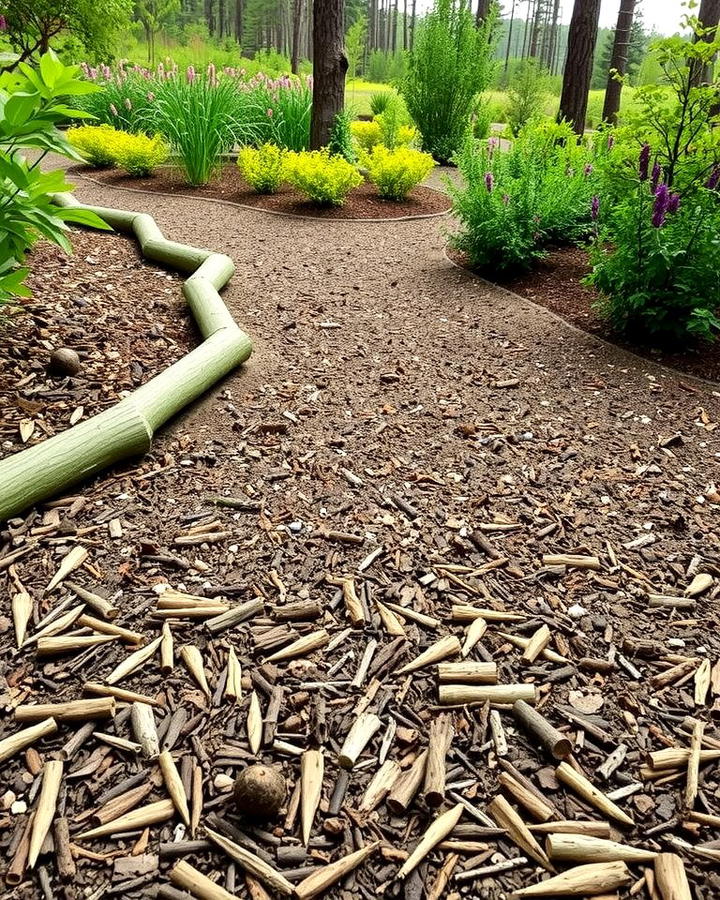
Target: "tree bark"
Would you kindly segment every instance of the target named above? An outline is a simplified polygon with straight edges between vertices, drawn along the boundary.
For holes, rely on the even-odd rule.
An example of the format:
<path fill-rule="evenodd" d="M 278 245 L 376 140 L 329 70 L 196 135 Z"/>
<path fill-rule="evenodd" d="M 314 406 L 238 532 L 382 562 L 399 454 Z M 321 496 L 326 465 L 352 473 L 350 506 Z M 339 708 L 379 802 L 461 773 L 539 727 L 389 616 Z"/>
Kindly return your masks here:
<path fill-rule="evenodd" d="M 416 13 L 416 4 L 417 0 L 412 0 L 411 26 L 410 33 L 410 47 L 411 51 L 414 47 L 415 39 Z"/>
<path fill-rule="evenodd" d="M 720 22 L 720 0 L 701 0 L 700 8 L 697 17 L 699 21 L 704 28 L 711 28 L 717 29 Z M 691 67 L 691 81 L 694 86 L 698 86 L 704 82 L 710 82 L 712 78 L 712 66 L 704 68 L 698 64 L 693 64 Z M 701 37 L 696 36 L 694 40 L 712 41 L 716 35 L 716 31 Z"/>
<path fill-rule="evenodd" d="M 242 48 L 243 36 L 243 22 L 244 0 L 235 0 L 235 36 L 238 43 Z"/>
<path fill-rule="evenodd" d="M 636 4 L 636 0 L 621 0 L 614 41 L 606 90 L 602 117 L 603 121 L 616 126 L 621 100 L 622 82 L 617 79 L 614 74 L 624 75 L 628 62 L 632 28 Z"/>
<path fill-rule="evenodd" d="M 486 18 L 488 14 L 490 6 L 490 0 L 478 0 L 478 4 L 476 14 L 476 24 L 478 28 Z M 513 12 L 514 10 L 514 2 L 513 4 Z"/>
<path fill-rule="evenodd" d="M 584 133 L 594 56 L 594 51 L 598 29 L 601 0 L 575 0 L 571 22 L 569 27 L 567 56 L 560 104 L 559 119 L 565 119 L 570 122 L 575 132 L 580 135 Z"/>
<path fill-rule="evenodd" d="M 348 63 L 344 48 L 343 30 L 344 14 L 344 0 L 313 0 L 313 77 L 314 81 L 311 123 L 311 149 L 319 149 L 328 144 L 335 117 L 343 109 L 345 81 Z"/>
<path fill-rule="evenodd" d="M 291 70 L 293 74 L 298 74 L 299 69 L 300 47 L 301 31 L 303 19 L 303 10 L 304 0 L 293 0 L 293 20 L 291 66 Z"/>

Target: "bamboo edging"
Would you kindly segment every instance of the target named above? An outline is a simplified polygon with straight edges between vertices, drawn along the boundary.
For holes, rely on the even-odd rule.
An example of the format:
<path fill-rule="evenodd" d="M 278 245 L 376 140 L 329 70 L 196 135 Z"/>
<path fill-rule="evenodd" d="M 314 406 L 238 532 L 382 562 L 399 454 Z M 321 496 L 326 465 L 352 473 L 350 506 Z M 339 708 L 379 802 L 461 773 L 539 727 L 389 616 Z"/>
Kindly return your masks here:
<path fill-rule="evenodd" d="M 89 209 L 110 225 L 134 234 L 145 257 L 192 273 L 182 286 L 183 294 L 203 338 L 203 343 L 112 407 L 34 446 L 0 460 L 0 522 L 13 517 L 29 507 L 78 483 L 122 460 L 142 455 L 149 451 L 155 431 L 249 357 L 253 349 L 249 336 L 238 327 L 218 293 L 235 271 L 230 257 L 166 240 L 150 215 L 81 204 L 69 193 L 58 193 L 52 198 L 59 207 Z"/>
<path fill-rule="evenodd" d="M 518 898 L 531 897 L 590 896 L 610 893 L 620 887 L 629 884 L 633 879 L 625 863 L 621 861 L 605 863 L 593 863 L 574 867 L 545 881 L 512 892 L 511 897 Z"/>

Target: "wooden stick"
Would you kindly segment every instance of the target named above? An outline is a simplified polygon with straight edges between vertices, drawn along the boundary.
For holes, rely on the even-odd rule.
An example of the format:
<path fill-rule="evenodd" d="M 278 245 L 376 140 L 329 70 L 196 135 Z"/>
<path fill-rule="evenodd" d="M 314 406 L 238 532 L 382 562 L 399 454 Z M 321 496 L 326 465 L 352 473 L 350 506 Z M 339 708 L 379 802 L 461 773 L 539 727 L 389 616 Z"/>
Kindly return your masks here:
<path fill-rule="evenodd" d="M 194 679 L 209 699 L 211 696 L 211 692 L 207 680 L 203 664 L 203 659 L 200 651 L 195 645 L 183 645 L 180 650 L 180 656 L 189 672 Z"/>
<path fill-rule="evenodd" d="M 107 621 L 83 613 L 77 620 L 77 625 L 90 628 L 102 634 L 114 635 L 120 638 L 127 643 L 138 645 L 145 641 L 145 637 L 142 633 L 135 632 Z"/>
<path fill-rule="evenodd" d="M 28 853 L 28 864 L 30 868 L 34 868 L 55 814 L 58 796 L 63 776 L 63 762 L 58 760 L 50 760 L 44 764 L 41 790 L 34 818 Z"/>
<path fill-rule="evenodd" d="M 529 830 L 538 833 L 587 835 L 600 838 L 609 839 L 611 835 L 611 827 L 609 823 L 604 821 L 566 820 L 558 820 L 530 825 Z"/>
<path fill-rule="evenodd" d="M 215 618 L 211 619 L 204 623 L 205 629 L 213 635 L 216 635 L 227 629 L 232 627 L 260 614 L 264 609 L 263 599 L 259 597 L 256 597 L 231 609 Z"/>
<path fill-rule="evenodd" d="M 162 673 L 166 675 L 171 673 L 174 668 L 174 644 L 172 632 L 168 622 L 163 622 L 160 646 L 160 669 Z"/>
<path fill-rule="evenodd" d="M 476 617 L 469 625 L 466 630 L 461 652 L 463 658 L 467 657 L 471 651 L 483 637 L 487 629 L 487 620 L 481 617 Z"/>
<path fill-rule="evenodd" d="M 13 887 L 19 884 L 24 880 L 27 863 L 30 839 L 34 821 L 34 813 L 31 813 L 23 830 L 20 841 L 17 846 L 5 873 L 5 881 L 7 885 Z"/>
<path fill-rule="evenodd" d="M 33 744 L 39 740 L 55 733 L 58 727 L 56 719 L 47 717 L 36 724 L 24 729 L 19 730 L 0 741 L 0 762 L 7 760 L 23 749 Z"/>
<path fill-rule="evenodd" d="M 203 788 L 202 770 L 200 765 L 196 763 L 192 769 L 191 794 L 190 832 L 193 838 L 196 832 L 202 815 L 203 807 Z"/>
<path fill-rule="evenodd" d="M 459 639 L 454 635 L 448 635 L 434 643 L 413 660 L 398 670 L 397 674 L 402 675 L 416 670 L 430 664 L 436 663 L 445 658 L 458 655 L 461 651 L 461 645 Z"/>
<path fill-rule="evenodd" d="M 386 631 L 393 636 L 406 637 L 406 633 L 402 624 L 395 613 L 384 604 L 377 600 L 375 602 L 382 623 Z"/>
<path fill-rule="evenodd" d="M 118 640 L 118 636 L 108 635 L 95 635 L 91 636 L 75 635 L 40 637 L 37 642 L 37 653 L 39 657 L 49 656 L 72 652 L 79 652 L 100 645 Z"/>
<path fill-rule="evenodd" d="M 443 683 L 470 684 L 497 684 L 497 664 L 493 662 L 471 662 L 465 661 L 452 663 L 439 663 L 437 668 L 438 674 L 438 682 Z"/>
<path fill-rule="evenodd" d="M 166 750 L 159 754 L 158 761 L 159 765 L 166 787 L 175 807 L 186 825 L 190 826 L 190 815 L 187 798 L 182 780 L 169 750 Z"/>
<path fill-rule="evenodd" d="M 199 619 L 211 617 L 216 617 L 228 611 L 228 607 L 222 604 L 185 607 L 173 607 L 162 609 L 156 609 L 153 614 L 152 618 L 161 620 L 176 619 Z"/>
<path fill-rule="evenodd" d="M 184 860 L 180 860 L 170 871 L 169 876 L 172 883 L 188 891 L 194 896 L 203 900 L 237 900 L 237 895 L 230 893 Z"/>
<path fill-rule="evenodd" d="M 430 629 L 435 629 L 439 627 L 441 623 L 438 619 L 419 612 L 410 607 L 404 606 L 386 601 L 385 605 L 397 614 L 404 619 L 408 619 Z"/>
<path fill-rule="evenodd" d="M 58 569 L 45 589 L 46 594 L 51 592 L 65 577 L 84 563 L 89 554 L 87 548 L 81 545 L 75 545 L 63 558 Z"/>
<path fill-rule="evenodd" d="M 688 760 L 687 779 L 684 797 L 685 808 L 693 809 L 697 797 L 701 748 L 705 725 L 701 720 L 696 720 L 693 725 L 693 729 Z"/>
<path fill-rule="evenodd" d="M 545 623 L 541 627 L 534 632 L 525 648 L 520 661 L 525 664 L 531 664 L 535 662 L 537 658 L 549 645 L 551 638 L 551 633 L 549 628 Z"/>
<path fill-rule="evenodd" d="M 693 900 L 683 861 L 679 855 L 671 853 L 660 853 L 654 860 L 654 871 L 657 887 L 663 900 Z"/>
<path fill-rule="evenodd" d="M 353 578 L 347 578 L 342 580 L 342 590 L 343 600 L 351 623 L 354 628 L 363 627 L 366 623 L 364 608 L 357 594 Z"/>
<path fill-rule="evenodd" d="M 55 819 L 53 830 L 54 845 L 57 868 L 61 881 L 66 882 L 70 882 L 76 877 L 76 867 L 70 845 L 69 825 L 68 820 L 64 817 Z"/>
<path fill-rule="evenodd" d="M 489 702 L 493 704 L 513 704 L 518 700 L 524 700 L 530 703 L 535 703 L 535 686 L 531 684 L 510 684 L 486 685 L 488 686 L 439 684 L 439 702 L 443 705 L 479 705 Z"/>
<path fill-rule="evenodd" d="M 321 750 L 310 749 L 304 752 L 301 758 L 301 832 L 303 845 L 308 845 L 316 812 L 321 798 L 323 784 L 324 766 L 324 757 Z"/>
<path fill-rule="evenodd" d="M 141 748 L 142 755 L 147 759 L 157 759 L 160 753 L 159 741 L 152 707 L 146 703 L 134 702 L 131 709 L 131 721 L 133 732 Z"/>
<path fill-rule="evenodd" d="M 543 566 L 564 566 L 572 568 L 599 570 L 603 569 L 598 556 L 563 554 L 547 554 L 542 557 Z"/>
<path fill-rule="evenodd" d="M 453 720 L 450 714 L 444 713 L 430 720 L 427 760 L 425 770 L 423 789 L 424 800 L 429 807 L 434 808 L 440 807 L 445 799 L 446 767 L 446 756 L 449 750 L 454 734 Z"/>
<path fill-rule="evenodd" d="M 330 637 L 327 631 L 323 628 L 310 634 L 302 636 L 287 646 L 279 650 L 267 657 L 267 662 L 277 662 L 295 658 L 302 656 L 328 645 Z"/>
<path fill-rule="evenodd" d="M 408 769 L 397 778 L 387 798 L 387 805 L 393 815 L 398 816 L 405 815 L 420 787 L 423 782 L 428 754 L 428 750 L 423 750 Z"/>
<path fill-rule="evenodd" d="M 689 748 L 683 748 L 669 747 L 659 751 L 653 751 L 648 756 L 649 765 L 654 769 L 658 771 L 667 771 L 675 769 L 679 769 L 687 766 L 691 752 Z M 720 750 L 701 750 L 699 756 L 699 763 L 703 764 L 720 759 Z"/>
<path fill-rule="evenodd" d="M 460 858 L 458 853 L 452 852 L 446 858 L 442 866 L 438 871 L 434 881 L 427 891 L 426 896 L 426 900 L 440 900 L 445 894 L 448 884 Z M 443 842 L 444 845 L 449 842 Z"/>
<path fill-rule="evenodd" d="M 112 798 L 94 812 L 84 813 L 78 820 L 89 817 L 90 823 L 96 827 L 118 818 L 135 807 L 151 793 L 154 788 L 153 782 L 146 782 L 126 791 L 119 795 Z"/>
<path fill-rule="evenodd" d="M 498 635 L 508 642 L 525 651 L 530 642 L 531 638 L 505 632 L 498 632 Z M 546 647 L 541 651 L 540 656 L 547 661 L 561 664 L 565 664 L 570 662 L 568 658 Z"/>
<path fill-rule="evenodd" d="M 399 870 L 396 877 L 402 879 L 412 872 L 433 849 L 440 842 L 451 833 L 461 818 L 465 807 L 459 803 L 436 818 L 428 828 L 416 847 L 403 864 Z"/>
<path fill-rule="evenodd" d="M 112 697 L 128 703 L 138 702 L 147 704 L 151 706 L 160 707 L 164 706 L 163 702 L 147 695 L 141 694 L 120 688 L 100 684 L 92 682 L 88 682 L 83 685 L 83 692 L 101 696 Z"/>
<path fill-rule="evenodd" d="M 23 644 L 27 631 L 28 624 L 32 615 L 33 603 L 31 596 L 20 586 L 18 592 L 13 594 L 11 607 L 13 620 L 16 645 L 19 649 Z"/>
<path fill-rule="evenodd" d="M 242 672 L 240 663 L 233 647 L 231 646 L 228 651 L 227 670 L 227 674 L 225 688 L 225 696 L 239 701 L 242 697 Z"/>
<path fill-rule="evenodd" d="M 464 623 L 471 622 L 478 618 L 483 618 L 486 622 L 497 621 L 507 621 L 509 622 L 526 620 L 527 616 L 523 614 L 481 608 L 468 604 L 454 604 L 451 609 L 451 621 Z"/>
<path fill-rule="evenodd" d="M 400 765 L 393 760 L 387 759 L 379 768 L 371 780 L 358 807 L 361 812 L 369 812 L 376 808 L 389 792 L 401 774 Z"/>
<path fill-rule="evenodd" d="M 131 654 L 117 666 L 113 670 L 105 679 L 108 684 L 115 684 L 135 671 L 146 662 L 153 657 L 161 642 L 163 637 L 159 637 Z"/>
<path fill-rule="evenodd" d="M 311 900 L 325 891 L 332 885 L 347 875 L 374 853 L 380 845 L 380 841 L 376 841 L 348 855 L 313 872 L 295 887 L 295 895 L 298 900 Z"/>
<path fill-rule="evenodd" d="M 342 769 L 352 769 L 356 763 L 358 758 L 374 735 L 380 728 L 382 723 L 379 717 L 372 713 L 365 712 L 357 717 L 344 741 L 338 757 L 338 763 Z"/>
<path fill-rule="evenodd" d="M 655 859 L 658 854 L 653 851 L 627 845 L 610 840 L 579 834 L 550 834 L 546 839 L 545 844 L 548 855 L 551 859 L 574 862 L 582 861 L 595 863 L 616 861 L 635 862 L 641 862 Z"/>
<path fill-rule="evenodd" d="M 538 712 L 526 702 L 519 700 L 513 704 L 513 713 L 517 722 L 538 741 L 545 750 L 555 759 L 560 760 L 565 759 L 571 754 L 573 746 L 571 741 L 553 726 Z"/>
<path fill-rule="evenodd" d="M 553 817 L 554 813 L 554 809 L 529 790 L 522 784 L 515 779 L 507 772 L 501 772 L 498 776 L 498 781 L 512 797 L 526 809 L 530 812 L 534 819 L 541 822 L 545 822 Z"/>
<path fill-rule="evenodd" d="M 263 720 L 259 700 L 257 696 L 257 692 L 253 691 L 250 698 L 246 725 L 248 738 L 252 754 L 256 755 L 259 751 L 262 742 Z"/>
<path fill-rule="evenodd" d="M 84 606 L 80 605 L 53 619 L 44 626 L 40 627 L 34 634 L 25 639 L 23 646 L 27 646 L 36 643 L 40 638 L 52 636 L 61 633 L 73 624 L 83 612 Z"/>
<path fill-rule="evenodd" d="M 115 619 L 119 614 L 119 609 L 113 605 L 110 601 L 103 597 L 84 588 L 73 581 L 65 580 L 65 587 L 72 591 L 81 600 L 106 619 L 111 620 Z"/>
<path fill-rule="evenodd" d="M 95 731 L 92 736 L 110 746 L 129 752 L 137 754 L 141 752 L 142 748 L 140 744 L 115 735 Z"/>
<path fill-rule="evenodd" d="M 588 780 L 585 776 L 578 772 L 566 762 L 561 762 L 556 769 L 558 779 L 591 805 L 607 815 L 626 825 L 633 826 L 635 821 L 628 815 Z"/>
<path fill-rule="evenodd" d="M 294 886 L 282 874 L 257 856 L 211 828 L 205 826 L 206 835 L 229 856 L 240 864 L 242 868 L 258 879 L 267 884 L 278 894 L 285 896 L 291 896 L 294 892 Z"/>
<path fill-rule="evenodd" d="M 174 815 L 175 809 L 172 799 L 163 799 L 135 809 L 110 821 L 77 835 L 75 839 L 88 839 L 131 831 L 169 820 Z"/>
<path fill-rule="evenodd" d="M 499 826 L 505 830 L 513 841 L 528 855 L 550 872 L 554 870 L 546 854 L 527 827 L 523 820 L 502 795 L 498 795 L 487 805 L 488 812 Z"/>
<path fill-rule="evenodd" d="M 591 896 L 596 896 L 616 889 L 632 882 L 633 878 L 624 861 L 597 863 L 578 866 L 537 884 L 517 890 L 510 895 L 519 899 L 523 897 Z"/>
<path fill-rule="evenodd" d="M 15 719 L 20 722 L 37 721 L 51 717 L 59 722 L 74 721 L 82 721 L 94 719 L 112 717 L 115 713 L 115 699 L 111 697 L 99 697 L 99 698 L 71 701 L 58 703 L 34 704 L 19 705 L 15 710 Z"/>

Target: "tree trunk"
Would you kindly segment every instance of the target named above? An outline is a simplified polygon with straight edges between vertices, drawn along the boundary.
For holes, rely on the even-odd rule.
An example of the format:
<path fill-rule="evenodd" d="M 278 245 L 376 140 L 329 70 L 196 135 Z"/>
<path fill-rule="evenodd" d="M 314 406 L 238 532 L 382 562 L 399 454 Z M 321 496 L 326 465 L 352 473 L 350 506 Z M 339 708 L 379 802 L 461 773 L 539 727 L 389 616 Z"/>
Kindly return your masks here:
<path fill-rule="evenodd" d="M 716 29 L 720 23 L 720 0 L 701 0 L 700 7 L 697 17 L 704 28 L 712 28 Z M 712 65 L 705 68 L 695 63 L 691 65 L 691 81 L 693 85 L 698 86 L 704 82 L 707 83 L 712 80 Z M 695 40 L 702 40 L 710 42 L 716 37 L 716 31 L 698 38 L 696 35 Z"/>
<path fill-rule="evenodd" d="M 303 19 L 303 10 L 304 0 L 293 0 L 293 19 L 292 42 L 291 65 L 291 70 L 293 74 L 298 74 L 299 69 L 300 47 L 300 42 Z"/>
<path fill-rule="evenodd" d="M 594 52 L 598 29 L 601 0 L 575 0 L 571 22 L 569 27 L 567 57 L 564 74 L 559 114 L 559 120 L 565 119 L 570 122 L 575 132 L 580 135 L 584 134 L 588 100 L 588 96 L 593 68 Z"/>
<path fill-rule="evenodd" d="M 218 37 L 223 38 L 225 34 L 226 4 L 226 0 L 219 0 L 218 9 Z"/>
<path fill-rule="evenodd" d="M 538 46 L 540 31 L 540 25 L 543 9 L 543 4 L 542 0 L 536 0 L 531 35 L 529 51 L 529 58 L 536 58 L 538 55 Z"/>
<path fill-rule="evenodd" d="M 205 0 L 205 16 L 208 29 L 209 35 L 213 36 L 215 32 L 214 9 L 214 0 Z"/>
<path fill-rule="evenodd" d="M 313 77 L 314 81 L 311 123 L 311 149 L 319 149 L 328 144 L 335 117 L 343 109 L 345 81 L 348 63 L 344 48 L 343 32 L 344 12 L 344 0 L 313 0 Z"/>
<path fill-rule="evenodd" d="M 549 56 L 549 69 L 551 74 L 555 74 L 555 69 L 556 53 L 558 44 L 559 28 L 560 0 L 555 0 L 552 20 Z"/>
<path fill-rule="evenodd" d="M 506 74 L 509 67 L 509 63 L 515 16 L 515 8 L 516 0 L 512 0 L 512 4 L 510 18 L 505 59 L 504 70 Z"/>
<path fill-rule="evenodd" d="M 628 60 L 634 14 L 637 0 L 621 0 L 614 41 L 606 90 L 602 117 L 603 121 L 616 126 L 620 107 L 622 84 L 614 75 L 613 69 L 618 75 L 624 75 Z"/>
<path fill-rule="evenodd" d="M 242 48 L 243 36 L 243 14 L 244 0 L 235 0 L 235 36 L 238 43 Z"/>
<path fill-rule="evenodd" d="M 397 49 L 398 16 L 398 0 L 395 0 L 394 9 L 392 15 L 392 23 L 391 46 L 392 52 L 395 53 Z"/>
<path fill-rule="evenodd" d="M 486 18 L 488 14 L 490 6 L 490 0 L 478 0 L 478 3 L 476 15 L 476 24 L 478 28 Z M 513 8 L 514 10 L 514 3 Z"/>
<path fill-rule="evenodd" d="M 403 50 L 406 51 L 408 50 L 408 11 L 407 0 L 403 0 Z"/>

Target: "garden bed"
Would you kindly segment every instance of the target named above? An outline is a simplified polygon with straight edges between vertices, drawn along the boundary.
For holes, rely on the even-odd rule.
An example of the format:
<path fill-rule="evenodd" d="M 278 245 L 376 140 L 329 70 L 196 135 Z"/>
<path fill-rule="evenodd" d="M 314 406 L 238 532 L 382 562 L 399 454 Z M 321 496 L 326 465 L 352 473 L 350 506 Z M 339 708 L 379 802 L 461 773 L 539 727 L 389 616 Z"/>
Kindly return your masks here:
<path fill-rule="evenodd" d="M 209 184 L 201 186 L 188 185 L 179 171 L 168 168 L 159 169 L 153 176 L 137 178 L 115 169 L 94 169 L 82 166 L 71 169 L 70 174 L 89 175 L 100 183 L 116 187 L 137 189 L 151 192 L 184 195 L 227 201 L 276 213 L 331 219 L 395 219 L 411 216 L 441 215 L 450 209 L 450 200 L 445 194 L 423 186 L 416 187 L 404 201 L 394 202 L 381 199 L 374 185 L 365 183 L 353 190 L 342 207 L 320 207 L 308 201 L 305 196 L 285 185 L 274 195 L 260 195 L 248 188 L 242 180 L 235 164 L 227 164 Z"/>
<path fill-rule="evenodd" d="M 35 247 L 29 257 L 33 272 L 27 282 L 35 295 L 4 323 L 0 337 L 5 364 L 0 379 L 0 457 L 32 445 L 115 404 L 123 392 L 132 390 L 183 356 L 196 342 L 195 329 L 180 292 L 181 278 L 143 262 L 133 241 L 115 235 L 76 231 L 72 234 L 74 253 L 68 257 L 60 248 L 44 243 Z M 83 368 L 73 377 L 47 372 L 51 351 L 67 347 L 77 352 Z"/>

